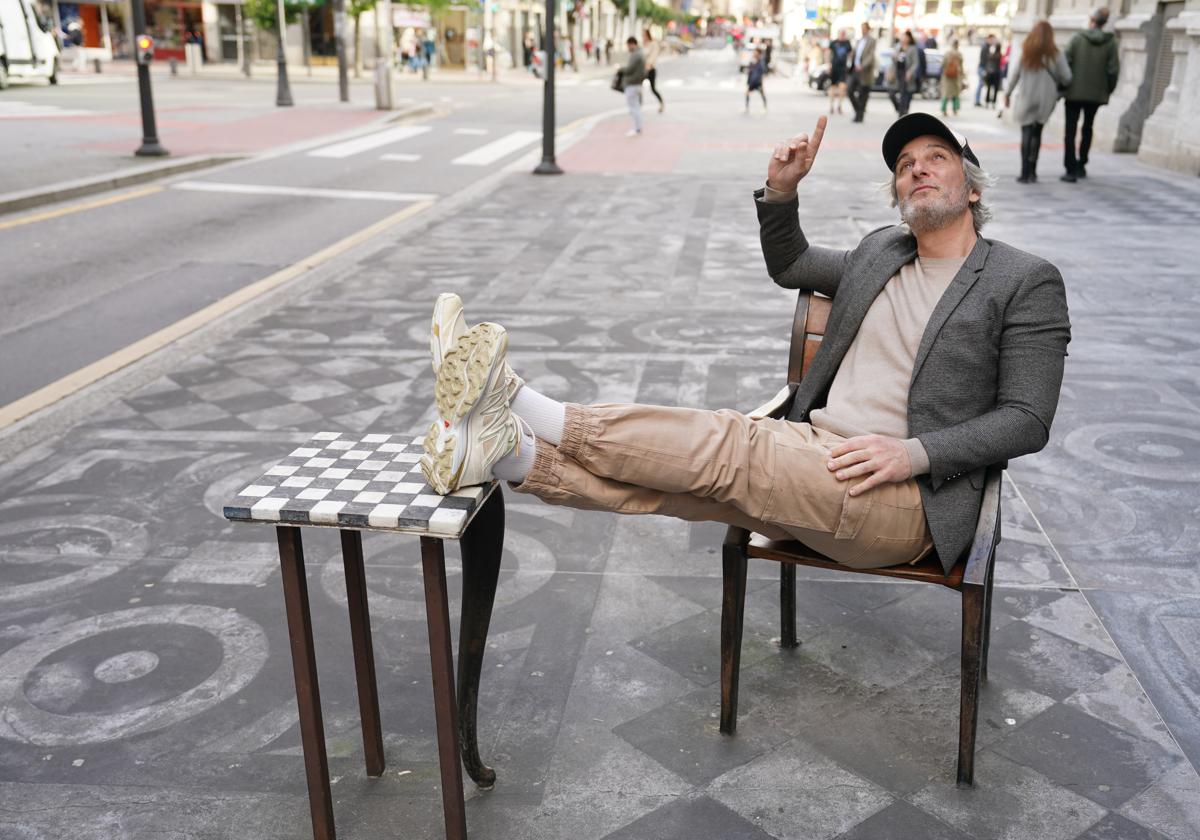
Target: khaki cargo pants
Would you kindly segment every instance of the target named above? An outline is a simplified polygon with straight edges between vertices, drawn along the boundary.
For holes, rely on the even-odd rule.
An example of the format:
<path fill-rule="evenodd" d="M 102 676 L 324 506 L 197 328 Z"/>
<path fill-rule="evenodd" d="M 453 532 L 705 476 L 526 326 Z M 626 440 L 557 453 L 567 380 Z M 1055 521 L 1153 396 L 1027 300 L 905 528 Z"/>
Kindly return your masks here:
<path fill-rule="evenodd" d="M 562 444 L 556 447 L 539 440 L 534 466 L 516 490 L 534 495 L 551 504 L 629 514 L 661 514 L 691 521 L 715 521 L 743 527 L 773 539 L 797 539 L 838 562 L 863 569 L 913 562 L 929 552 L 932 545 L 916 481 L 883 484 L 855 498 L 845 492 L 858 480 L 840 481 L 827 469 L 828 451 L 844 439 L 804 423 L 768 419 L 754 420 L 732 410 L 714 411 L 641 405 L 567 405 Z"/>

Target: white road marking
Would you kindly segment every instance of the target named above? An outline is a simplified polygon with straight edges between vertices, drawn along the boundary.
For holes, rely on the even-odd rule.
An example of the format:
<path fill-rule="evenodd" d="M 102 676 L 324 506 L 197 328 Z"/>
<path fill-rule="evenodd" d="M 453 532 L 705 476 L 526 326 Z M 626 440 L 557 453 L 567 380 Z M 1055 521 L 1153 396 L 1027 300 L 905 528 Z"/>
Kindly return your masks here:
<path fill-rule="evenodd" d="M 391 153 L 381 155 L 380 159 L 385 161 L 408 162 L 415 162 L 421 160 L 421 155 L 415 154 Z"/>
<path fill-rule="evenodd" d="M 474 128 L 459 128 L 454 130 L 453 134 L 460 135 L 481 136 L 489 133 L 488 129 Z"/>
<path fill-rule="evenodd" d="M 663 85 L 664 88 L 678 88 L 684 85 L 684 79 L 669 79 L 664 82 Z"/>
<path fill-rule="evenodd" d="M 527 146 L 541 138 L 541 132 L 531 131 L 516 131 L 455 159 L 451 163 L 458 165 L 485 166 L 492 164 L 504 157 Z"/>
<path fill-rule="evenodd" d="M 266 195 L 303 197 L 401 202 L 416 202 L 434 200 L 436 195 L 424 193 L 403 193 L 380 191 L 324 189 L 198 181 L 184 181 L 173 185 L 174 189 L 193 191 L 212 192 L 251 195 Z"/>
<path fill-rule="evenodd" d="M 344 158 L 383 146 L 388 145 L 429 132 L 432 128 L 425 126 L 400 126 L 328 146 L 322 147 L 308 152 L 309 156 L 328 158 Z"/>
<path fill-rule="evenodd" d="M 39 118 L 53 117 L 92 116 L 97 112 L 68 109 L 53 105 L 42 105 L 19 101 L 0 101 L 0 119 Z"/>

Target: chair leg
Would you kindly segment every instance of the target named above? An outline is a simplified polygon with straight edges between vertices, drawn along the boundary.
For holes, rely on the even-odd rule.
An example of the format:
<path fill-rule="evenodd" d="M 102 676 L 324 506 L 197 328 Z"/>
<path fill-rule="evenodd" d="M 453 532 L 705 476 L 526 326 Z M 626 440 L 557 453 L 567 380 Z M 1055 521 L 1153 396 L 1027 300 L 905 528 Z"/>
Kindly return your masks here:
<path fill-rule="evenodd" d="M 978 698 L 980 687 L 980 667 L 984 609 L 984 587 L 975 585 L 964 585 L 962 589 L 962 636 L 960 720 L 957 783 L 959 787 L 972 787 L 978 712 Z"/>
<path fill-rule="evenodd" d="M 781 633 L 780 646 L 784 649 L 796 648 L 799 644 L 796 631 L 796 569 L 794 565 L 783 562 L 780 566 L 780 585 Z"/>
<path fill-rule="evenodd" d="M 724 581 L 721 625 L 721 703 L 720 732 L 733 735 L 736 728 L 739 674 L 745 602 L 748 559 L 743 548 L 736 545 L 725 545 L 723 551 L 723 577 Z"/>
<path fill-rule="evenodd" d="M 984 598 L 984 608 L 981 650 L 981 659 L 980 668 L 982 681 L 986 681 L 988 674 L 988 662 L 993 594 L 994 562 L 989 571 L 985 587 Z"/>

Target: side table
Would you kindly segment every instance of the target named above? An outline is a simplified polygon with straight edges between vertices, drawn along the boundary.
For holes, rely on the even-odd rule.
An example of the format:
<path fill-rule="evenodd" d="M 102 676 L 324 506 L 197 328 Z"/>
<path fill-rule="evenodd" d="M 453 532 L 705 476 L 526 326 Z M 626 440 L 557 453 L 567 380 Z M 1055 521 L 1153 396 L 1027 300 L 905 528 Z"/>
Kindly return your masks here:
<path fill-rule="evenodd" d="M 484 790 L 494 785 L 495 773 L 481 761 L 478 750 L 476 716 L 479 681 L 501 561 L 504 531 L 504 503 L 495 481 L 440 497 L 426 484 L 418 466 L 424 436 L 377 434 L 361 436 L 321 431 L 240 492 L 223 509 L 230 521 L 269 523 L 276 525 L 314 840 L 335 840 L 335 829 L 301 536 L 303 526 L 340 529 L 356 678 L 367 773 L 377 777 L 384 772 L 384 756 L 361 538 L 362 531 L 414 534 L 420 537 L 446 836 L 455 840 L 467 838 L 461 769 L 464 765 L 471 779 Z M 456 700 L 444 556 L 444 539 L 460 539 L 463 559 L 463 585 Z"/>

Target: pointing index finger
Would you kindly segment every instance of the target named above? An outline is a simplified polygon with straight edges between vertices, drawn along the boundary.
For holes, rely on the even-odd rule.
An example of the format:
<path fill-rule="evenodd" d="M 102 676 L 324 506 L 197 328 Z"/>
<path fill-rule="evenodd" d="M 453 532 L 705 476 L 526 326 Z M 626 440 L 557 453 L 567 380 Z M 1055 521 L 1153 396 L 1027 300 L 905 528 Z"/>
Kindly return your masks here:
<path fill-rule="evenodd" d="M 821 115 L 818 120 L 810 141 L 809 142 L 812 155 L 815 156 L 820 147 L 827 123 L 827 118 Z"/>

